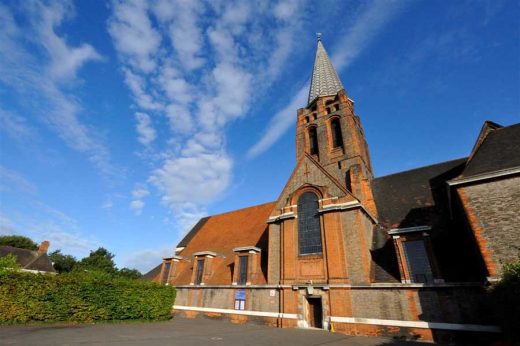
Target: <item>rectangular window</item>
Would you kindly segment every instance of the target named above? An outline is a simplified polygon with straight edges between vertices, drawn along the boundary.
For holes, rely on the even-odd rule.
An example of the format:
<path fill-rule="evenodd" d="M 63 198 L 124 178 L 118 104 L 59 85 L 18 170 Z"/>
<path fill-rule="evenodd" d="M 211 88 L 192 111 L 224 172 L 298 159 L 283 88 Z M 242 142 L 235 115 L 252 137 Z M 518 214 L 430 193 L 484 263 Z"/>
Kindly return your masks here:
<path fill-rule="evenodd" d="M 204 259 L 199 259 L 197 260 L 196 271 L 195 281 L 194 283 L 195 285 L 199 285 L 203 282 L 202 281 L 204 266 Z"/>
<path fill-rule="evenodd" d="M 239 271 L 238 284 L 240 285 L 244 285 L 247 283 L 248 265 L 248 256 L 240 256 L 239 259 Z"/>
<path fill-rule="evenodd" d="M 171 265 L 171 262 L 165 262 L 163 267 L 163 271 L 161 281 L 161 283 L 166 284 L 168 280 L 169 273 Z"/>
<path fill-rule="evenodd" d="M 425 245 L 423 240 L 416 240 L 412 241 L 404 241 L 403 246 L 410 276 L 411 282 L 422 283 L 426 283 L 433 282 L 433 276 L 431 267 Z"/>

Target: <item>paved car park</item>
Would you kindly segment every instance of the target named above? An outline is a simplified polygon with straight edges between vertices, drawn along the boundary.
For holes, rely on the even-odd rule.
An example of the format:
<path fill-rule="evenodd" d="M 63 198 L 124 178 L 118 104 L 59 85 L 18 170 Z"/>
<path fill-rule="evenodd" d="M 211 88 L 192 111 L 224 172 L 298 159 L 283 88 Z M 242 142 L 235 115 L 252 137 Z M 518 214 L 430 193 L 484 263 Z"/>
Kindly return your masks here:
<path fill-rule="evenodd" d="M 148 323 L 144 322 L 116 323 L 85 325 L 60 325 L 4 326 L 0 327 L 0 345 L 151 345 L 227 345 L 267 345 L 271 346 L 280 345 L 327 345 L 378 346 L 403 345 L 420 345 L 421 343 L 400 341 L 392 339 L 369 337 L 356 337 L 319 330 L 289 329 L 274 328 L 252 323 L 240 325 L 234 324 L 225 319 L 198 318 L 194 319 L 176 318 L 172 321 Z"/>

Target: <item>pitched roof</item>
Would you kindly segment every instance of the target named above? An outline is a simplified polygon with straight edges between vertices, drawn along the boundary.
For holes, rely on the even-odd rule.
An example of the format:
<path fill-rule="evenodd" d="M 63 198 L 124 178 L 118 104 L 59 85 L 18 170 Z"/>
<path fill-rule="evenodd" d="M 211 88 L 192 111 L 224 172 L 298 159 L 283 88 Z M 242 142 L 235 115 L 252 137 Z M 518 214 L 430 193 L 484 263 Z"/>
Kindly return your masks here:
<path fill-rule="evenodd" d="M 153 281 L 158 281 L 158 276 L 161 272 L 162 263 L 161 263 L 155 267 L 148 272 L 142 275 L 141 279 Z"/>
<path fill-rule="evenodd" d="M 448 204 L 443 200 L 446 196 L 446 181 L 455 177 L 461 173 L 467 159 L 462 158 L 398 173 L 373 179 L 372 185 L 380 222 L 384 226 L 388 228 L 401 227 L 407 227 L 417 225 L 429 225 L 438 217 L 442 207 Z"/>
<path fill-rule="evenodd" d="M 194 255 L 194 253 L 204 251 L 212 251 L 224 257 L 214 270 L 214 273 L 207 284 L 231 284 L 231 266 L 234 261 L 234 255 L 233 248 L 244 246 L 256 246 L 262 248 L 262 252 L 267 250 L 263 243 L 263 237 L 267 227 L 266 221 L 275 204 L 274 202 L 267 203 L 207 217 L 202 223 L 200 221 L 188 234 L 189 240 L 185 241 L 186 237 L 181 242 L 185 248 L 182 251 L 182 255 L 192 262 L 175 280 L 173 284 L 180 285 L 190 284 Z"/>
<path fill-rule="evenodd" d="M 459 178 L 464 178 L 497 171 L 520 167 L 520 123 L 509 126 L 496 128 L 486 132 L 485 137 L 470 158 L 464 170 Z"/>
<path fill-rule="evenodd" d="M 320 39 L 318 39 L 317 48 L 314 64 L 310 89 L 309 91 L 308 104 L 310 104 L 316 98 L 320 96 L 333 95 L 344 88 L 339 78 L 335 69 L 332 64 Z"/>
<path fill-rule="evenodd" d="M 18 264 L 22 267 L 22 269 L 50 272 L 54 273 L 56 272 L 52 265 L 52 263 L 46 253 L 41 254 L 36 251 L 8 246 L 0 246 L 0 257 L 4 257 L 10 254 L 14 255 L 17 259 Z"/>

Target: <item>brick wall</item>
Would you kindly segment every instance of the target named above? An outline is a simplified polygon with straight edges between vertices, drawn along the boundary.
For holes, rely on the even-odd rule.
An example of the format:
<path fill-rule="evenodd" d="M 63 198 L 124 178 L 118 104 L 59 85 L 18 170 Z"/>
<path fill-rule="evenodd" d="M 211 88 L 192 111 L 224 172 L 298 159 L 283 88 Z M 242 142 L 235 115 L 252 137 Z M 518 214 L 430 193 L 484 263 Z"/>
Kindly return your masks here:
<path fill-rule="evenodd" d="M 520 246 L 520 177 L 505 179 L 461 187 L 457 191 L 460 197 L 470 224 L 487 266 L 489 275 L 494 276 L 499 274 L 503 265 L 517 259 Z"/>

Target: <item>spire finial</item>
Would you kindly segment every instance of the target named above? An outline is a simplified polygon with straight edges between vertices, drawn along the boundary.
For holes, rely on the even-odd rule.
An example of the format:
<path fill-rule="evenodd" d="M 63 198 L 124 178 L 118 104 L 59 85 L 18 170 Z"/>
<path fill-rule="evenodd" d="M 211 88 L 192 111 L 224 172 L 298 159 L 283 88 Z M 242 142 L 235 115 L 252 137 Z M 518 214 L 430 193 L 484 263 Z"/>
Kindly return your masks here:
<path fill-rule="evenodd" d="M 321 33 L 316 33 L 318 42 L 317 45 L 312 77 L 309 93 L 308 104 L 310 104 L 316 97 L 323 96 L 334 95 L 344 88 L 329 58 L 321 41 Z"/>

